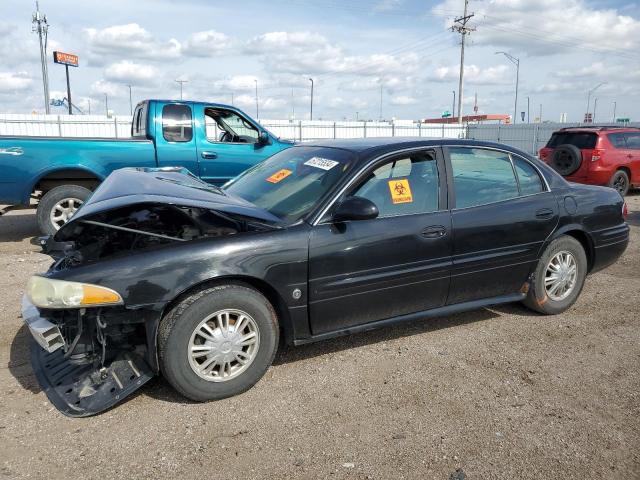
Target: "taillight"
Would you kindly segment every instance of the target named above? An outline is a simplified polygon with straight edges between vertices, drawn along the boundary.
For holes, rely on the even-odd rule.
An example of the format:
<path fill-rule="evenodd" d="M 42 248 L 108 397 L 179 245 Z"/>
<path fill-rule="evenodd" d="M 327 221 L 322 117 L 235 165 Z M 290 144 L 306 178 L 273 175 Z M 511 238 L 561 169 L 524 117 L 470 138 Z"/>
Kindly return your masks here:
<path fill-rule="evenodd" d="M 626 219 L 628 215 L 628 207 L 626 202 L 623 202 L 622 213 L 623 217 Z"/>
<path fill-rule="evenodd" d="M 592 152 L 591 161 L 594 162 L 601 160 L 603 153 L 604 155 L 604 150 L 602 149 L 594 149 Z"/>
<path fill-rule="evenodd" d="M 548 150 L 545 148 L 544 148 L 539 151 L 539 158 L 542 160 L 546 160 L 548 156 Z"/>

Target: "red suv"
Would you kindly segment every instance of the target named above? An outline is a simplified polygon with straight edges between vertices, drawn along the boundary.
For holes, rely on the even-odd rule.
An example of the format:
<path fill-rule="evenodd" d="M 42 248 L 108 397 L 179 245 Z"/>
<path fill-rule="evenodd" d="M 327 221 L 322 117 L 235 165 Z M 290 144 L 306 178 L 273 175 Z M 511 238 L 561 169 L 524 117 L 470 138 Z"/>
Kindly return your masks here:
<path fill-rule="evenodd" d="M 623 197 L 631 187 L 640 187 L 640 128 L 624 127 L 577 127 L 562 129 L 554 133 L 545 147 L 540 150 L 539 157 L 569 181 L 580 183 L 609 186 L 616 189 Z"/>

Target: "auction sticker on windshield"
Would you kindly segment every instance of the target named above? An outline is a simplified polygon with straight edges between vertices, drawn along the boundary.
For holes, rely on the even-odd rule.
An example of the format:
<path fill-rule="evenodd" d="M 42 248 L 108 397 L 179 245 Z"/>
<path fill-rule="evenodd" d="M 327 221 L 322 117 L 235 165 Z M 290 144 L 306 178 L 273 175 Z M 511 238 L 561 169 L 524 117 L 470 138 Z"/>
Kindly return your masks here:
<path fill-rule="evenodd" d="M 313 157 L 303 163 L 306 165 L 316 167 L 325 170 L 329 170 L 336 166 L 339 162 L 332 160 L 319 157 Z"/>
<path fill-rule="evenodd" d="M 398 180 L 392 180 L 388 181 L 391 196 L 393 204 L 407 203 L 411 203 L 413 201 L 411 189 L 409 183 L 408 179 L 400 179 Z"/>
<path fill-rule="evenodd" d="M 292 174 L 292 171 L 287 169 L 282 169 L 280 170 L 269 177 L 266 180 L 271 183 L 277 183 L 281 181 L 285 178 Z"/>

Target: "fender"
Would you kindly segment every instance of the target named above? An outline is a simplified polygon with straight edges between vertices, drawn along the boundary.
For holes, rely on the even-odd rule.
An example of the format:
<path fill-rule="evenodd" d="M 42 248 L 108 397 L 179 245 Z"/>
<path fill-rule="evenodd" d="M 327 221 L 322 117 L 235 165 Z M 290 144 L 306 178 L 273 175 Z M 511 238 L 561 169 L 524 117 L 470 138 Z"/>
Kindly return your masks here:
<path fill-rule="evenodd" d="M 28 188 L 24 191 L 22 196 L 24 204 L 28 204 L 32 192 L 34 191 L 35 187 L 42 179 L 51 174 L 62 171 L 74 171 L 83 172 L 92 177 L 96 177 L 101 183 L 109 173 L 100 173 L 82 164 L 75 164 L 77 165 L 69 166 L 59 165 L 48 169 L 39 171 L 36 175 L 35 180 L 26 185 Z"/>

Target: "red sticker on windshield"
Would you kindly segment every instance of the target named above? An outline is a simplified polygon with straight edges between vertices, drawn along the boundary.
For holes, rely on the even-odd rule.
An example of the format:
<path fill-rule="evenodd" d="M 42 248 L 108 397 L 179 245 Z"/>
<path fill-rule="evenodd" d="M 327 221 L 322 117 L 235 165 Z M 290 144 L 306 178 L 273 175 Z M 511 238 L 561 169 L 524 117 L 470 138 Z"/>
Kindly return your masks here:
<path fill-rule="evenodd" d="M 266 179 L 268 182 L 273 183 L 277 183 L 279 182 L 293 173 L 291 170 L 285 169 L 281 169 L 281 170 L 275 173 Z"/>

